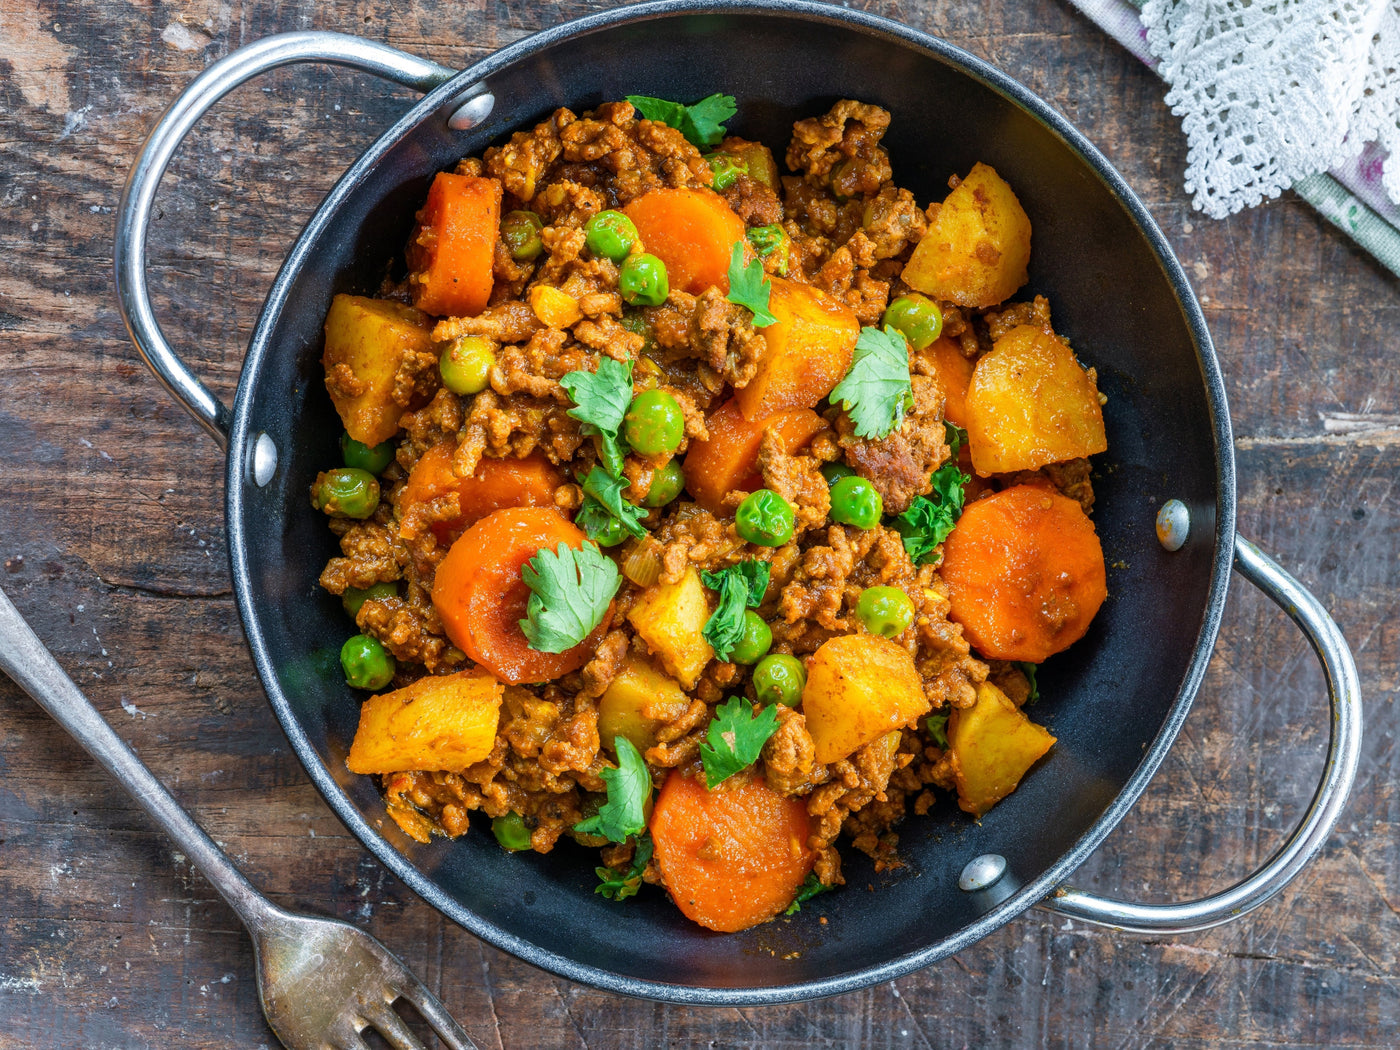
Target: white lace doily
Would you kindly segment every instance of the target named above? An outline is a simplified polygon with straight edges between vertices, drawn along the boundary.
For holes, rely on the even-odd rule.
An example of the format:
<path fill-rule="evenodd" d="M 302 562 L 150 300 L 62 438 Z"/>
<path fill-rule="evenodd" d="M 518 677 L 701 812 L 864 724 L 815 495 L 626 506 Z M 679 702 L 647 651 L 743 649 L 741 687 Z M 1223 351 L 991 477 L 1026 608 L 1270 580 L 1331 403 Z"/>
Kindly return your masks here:
<path fill-rule="evenodd" d="M 1356 156 L 1368 142 L 1378 142 L 1390 155 L 1381 180 L 1388 198 L 1400 204 L 1400 0 L 1147 0 L 1142 10 L 1148 46 L 1170 88 L 1165 100 L 1182 119 L 1189 146 L 1186 186 L 1198 207 L 1217 219 L 1276 195 L 1303 177 L 1328 170 Z"/>

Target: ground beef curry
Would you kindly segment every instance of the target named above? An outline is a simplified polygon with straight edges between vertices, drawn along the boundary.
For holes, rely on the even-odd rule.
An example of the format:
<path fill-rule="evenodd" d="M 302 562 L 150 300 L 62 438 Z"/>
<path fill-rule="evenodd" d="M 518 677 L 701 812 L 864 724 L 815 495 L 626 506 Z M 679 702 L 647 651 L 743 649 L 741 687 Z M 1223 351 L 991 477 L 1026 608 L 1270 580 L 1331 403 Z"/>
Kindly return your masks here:
<path fill-rule="evenodd" d="M 567 109 L 435 177 L 404 255 L 375 297 L 336 296 L 326 321 L 326 387 L 344 423 L 344 465 L 320 474 L 310 494 L 341 544 L 319 581 L 343 602 L 358 630 L 341 653 L 348 683 L 367 692 L 348 765 L 381 781 L 390 815 L 414 839 L 467 834 L 471 812 L 482 812 L 505 849 L 550 852 L 562 835 L 601 851 L 599 891 L 618 900 L 660 883 L 689 918 L 718 931 L 743 930 L 841 881 L 840 837 L 884 867 L 898 864 L 896 825 L 947 790 L 975 817 L 1009 793 L 1055 741 L 1022 710 L 1036 692 L 1035 665 L 1081 638 L 1106 594 L 1087 457 L 1107 448 L 1095 379 L 1053 329 L 1047 301 L 1008 302 L 1026 282 L 1032 228 L 1012 189 L 985 164 L 950 176 L 947 198 L 925 205 L 898 184 L 882 142 L 891 115 L 854 100 L 795 124 L 781 167 L 767 146 L 724 134 L 734 100 L 716 95 L 691 106 L 635 97 L 578 116 Z"/>

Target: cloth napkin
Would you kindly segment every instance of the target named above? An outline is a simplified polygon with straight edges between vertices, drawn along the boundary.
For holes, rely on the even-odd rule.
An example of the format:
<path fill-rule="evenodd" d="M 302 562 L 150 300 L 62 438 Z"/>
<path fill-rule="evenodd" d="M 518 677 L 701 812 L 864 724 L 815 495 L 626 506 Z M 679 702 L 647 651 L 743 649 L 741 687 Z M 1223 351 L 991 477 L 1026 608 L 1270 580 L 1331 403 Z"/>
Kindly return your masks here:
<path fill-rule="evenodd" d="M 1216 218 L 1250 207 L 1290 186 L 1392 271 L 1400 275 L 1400 11 L 1399 0 L 1129 0 L 1069 0 L 1169 83 L 1167 102 L 1182 119 L 1189 146 L 1186 186 L 1196 207 Z"/>

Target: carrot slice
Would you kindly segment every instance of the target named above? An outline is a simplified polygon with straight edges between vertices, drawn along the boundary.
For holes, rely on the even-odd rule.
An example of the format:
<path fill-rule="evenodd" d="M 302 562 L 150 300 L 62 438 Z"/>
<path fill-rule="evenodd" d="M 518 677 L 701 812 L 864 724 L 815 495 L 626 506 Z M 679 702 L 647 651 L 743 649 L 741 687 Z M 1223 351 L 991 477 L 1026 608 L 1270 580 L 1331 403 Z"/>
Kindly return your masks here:
<path fill-rule="evenodd" d="M 945 543 L 941 574 L 949 589 L 950 617 L 962 625 L 969 641 L 983 656 L 1001 660 L 1039 662 L 1081 639 L 1106 596 L 1106 577 L 1102 549 L 1093 524 L 1076 501 L 1037 486 L 1018 485 L 969 504 Z"/>
<path fill-rule="evenodd" d="M 715 791 L 708 791 L 700 779 L 673 769 L 657 798 L 650 822 L 657 864 L 664 884 L 682 913 L 702 926 L 721 932 L 737 932 L 772 918 L 790 904 L 813 865 L 816 856 L 807 845 L 809 826 L 805 802 L 775 793 L 757 776 L 736 776 Z"/>
<path fill-rule="evenodd" d="M 625 206 L 623 210 L 636 226 L 645 251 L 660 258 L 666 267 L 670 288 L 698 295 L 711 286 L 718 286 L 723 293 L 728 293 L 728 269 L 733 245 L 745 237 L 745 223 L 719 195 L 708 189 L 658 189 L 647 193 Z"/>
<path fill-rule="evenodd" d="M 607 626 L 607 618 L 580 644 L 559 654 L 541 652 L 530 648 L 518 622 L 525 617 L 530 591 L 521 578 L 521 567 L 543 548 L 556 549 L 562 543 L 578 549 L 585 540 L 584 534 L 552 507 L 517 507 L 495 511 L 466 530 L 438 566 L 432 592 L 433 605 L 451 642 L 499 679 L 510 684 L 544 682 L 578 669 L 590 659 Z"/>
<path fill-rule="evenodd" d="M 458 476 L 451 469 L 456 447 L 453 441 L 445 441 L 429 449 L 413 467 L 400 500 L 400 535 L 410 539 L 421 531 L 417 509 L 430 501 L 456 492 L 459 499 L 460 514 L 454 519 L 432 522 L 431 528 L 441 542 L 449 545 L 468 527 L 496 510 L 520 506 L 553 506 L 553 492 L 564 482 L 561 473 L 539 451 L 521 459 L 496 459 L 483 457 L 475 473 L 466 479 Z"/>
<path fill-rule="evenodd" d="M 443 173 L 436 175 L 406 253 L 410 271 L 408 280 L 416 307 L 434 315 L 471 316 L 480 313 L 487 304 L 493 285 L 493 265 L 495 246 L 498 239 L 502 186 L 496 179 Z"/>
<path fill-rule="evenodd" d="M 804 447 L 825 424 L 819 415 L 809 409 L 794 409 L 753 421 L 745 420 L 736 400 L 732 399 L 715 408 L 706 421 L 710 436 L 707 441 L 692 441 L 683 464 L 687 488 L 699 503 L 714 514 L 721 514 L 723 497 L 731 490 L 753 491 L 763 486 L 761 477 L 757 472 L 758 455 L 765 430 L 774 430 L 785 451 L 791 454 Z"/>

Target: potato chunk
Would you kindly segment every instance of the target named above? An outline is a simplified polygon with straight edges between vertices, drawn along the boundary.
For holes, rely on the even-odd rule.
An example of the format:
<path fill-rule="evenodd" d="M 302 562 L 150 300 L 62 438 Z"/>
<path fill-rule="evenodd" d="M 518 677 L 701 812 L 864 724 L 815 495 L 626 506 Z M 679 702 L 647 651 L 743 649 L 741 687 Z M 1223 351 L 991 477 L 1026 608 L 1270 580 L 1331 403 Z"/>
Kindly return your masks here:
<path fill-rule="evenodd" d="M 1014 790 L 1028 769 L 1046 753 L 1057 739 L 1043 727 L 1034 723 L 999 689 L 988 681 L 977 686 L 977 698 L 972 707 L 954 710 L 950 716 L 947 730 L 950 748 L 955 760 L 955 776 L 960 809 L 980 817 Z"/>
<path fill-rule="evenodd" d="M 652 653 L 658 656 L 665 670 L 687 690 L 695 685 L 709 660 L 714 656 L 713 649 L 703 635 L 703 627 L 711 615 L 704 587 L 697 572 L 692 566 L 679 581 L 673 584 L 657 583 L 645 590 L 626 615 Z"/>
<path fill-rule="evenodd" d="M 415 308 L 397 302 L 340 294 L 334 297 L 325 324 L 325 346 L 322 359 L 327 389 L 350 437 L 373 447 L 394 436 L 408 403 L 395 399 L 398 373 L 415 355 L 432 355 L 431 318 Z"/>
<path fill-rule="evenodd" d="M 978 361 L 966 393 L 965 411 L 972 465 L 979 475 L 1026 470 L 1106 451 L 1107 441 L 1098 392 L 1089 374 L 1079 365 L 1069 347 L 1053 335 L 1033 326 L 1023 325 L 1013 329 L 995 343 L 993 350 Z"/>
<path fill-rule="evenodd" d="M 642 658 L 629 654 L 598 704 L 598 730 L 602 745 L 611 752 L 615 752 L 614 739 L 622 735 L 642 752 L 656 744 L 656 729 L 680 717 L 689 707 L 688 698 L 676 682 Z"/>
<path fill-rule="evenodd" d="M 822 644 L 807 662 L 807 679 L 802 698 L 802 711 L 815 746 L 815 761 L 830 764 L 888 733 L 912 723 L 930 710 L 921 679 L 907 650 L 892 641 L 875 635 L 847 635 L 833 638 Z"/>
<path fill-rule="evenodd" d="M 743 417 L 751 422 L 790 409 L 815 407 L 849 372 L 860 331 L 859 319 L 842 303 L 810 286 L 774 277 L 768 308 L 778 322 L 758 330 L 766 343 L 753 379 L 736 393 L 736 400 Z"/>
<path fill-rule="evenodd" d="M 1027 282 L 1032 224 L 1009 185 L 989 166 L 977 162 L 967 177 L 946 197 L 901 275 L 909 286 L 941 300 L 976 309 L 999 304 Z"/>
<path fill-rule="evenodd" d="M 346 762 L 349 769 L 356 774 L 376 774 L 409 771 L 461 771 L 489 756 L 494 744 L 503 686 L 497 679 L 479 668 L 446 676 L 423 678 L 402 689 L 370 697 L 361 707 L 359 724 Z"/>

